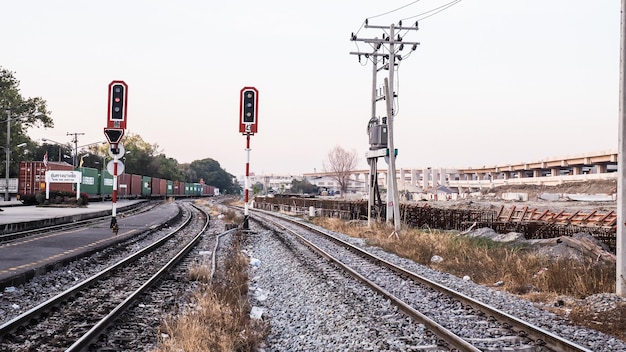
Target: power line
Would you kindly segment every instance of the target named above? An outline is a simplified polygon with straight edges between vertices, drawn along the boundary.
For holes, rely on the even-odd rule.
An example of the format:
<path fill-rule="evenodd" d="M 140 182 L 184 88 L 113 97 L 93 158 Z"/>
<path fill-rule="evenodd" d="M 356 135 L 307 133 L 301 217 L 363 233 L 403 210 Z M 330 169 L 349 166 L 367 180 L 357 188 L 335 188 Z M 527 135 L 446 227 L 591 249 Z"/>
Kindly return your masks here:
<path fill-rule="evenodd" d="M 436 8 L 410 17 L 404 18 L 403 17 L 402 21 L 415 18 L 421 16 L 434 12 L 434 13 L 431 14 L 427 16 L 420 18 L 420 20 L 424 20 L 425 19 L 433 16 L 457 4 L 463 0 L 454 0 L 452 1 Z"/>

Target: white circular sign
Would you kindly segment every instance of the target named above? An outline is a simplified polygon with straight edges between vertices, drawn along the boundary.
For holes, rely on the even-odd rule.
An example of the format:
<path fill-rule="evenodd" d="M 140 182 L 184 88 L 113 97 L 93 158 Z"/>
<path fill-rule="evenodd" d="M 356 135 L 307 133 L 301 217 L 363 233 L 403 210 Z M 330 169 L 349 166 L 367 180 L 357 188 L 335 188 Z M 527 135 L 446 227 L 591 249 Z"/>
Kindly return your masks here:
<path fill-rule="evenodd" d="M 118 159 L 125 154 L 125 149 L 122 143 L 118 143 L 118 153 L 116 154 L 115 155 L 111 149 L 112 148 L 108 148 L 108 152 L 111 157 L 115 159 Z"/>
<path fill-rule="evenodd" d="M 122 175 L 125 169 L 125 168 L 124 164 L 120 161 L 119 160 L 115 161 L 116 160 L 112 160 L 107 163 L 107 170 L 111 175 L 116 176 Z M 116 163 L 117 161 L 117 174 L 114 174 L 114 163 Z"/>

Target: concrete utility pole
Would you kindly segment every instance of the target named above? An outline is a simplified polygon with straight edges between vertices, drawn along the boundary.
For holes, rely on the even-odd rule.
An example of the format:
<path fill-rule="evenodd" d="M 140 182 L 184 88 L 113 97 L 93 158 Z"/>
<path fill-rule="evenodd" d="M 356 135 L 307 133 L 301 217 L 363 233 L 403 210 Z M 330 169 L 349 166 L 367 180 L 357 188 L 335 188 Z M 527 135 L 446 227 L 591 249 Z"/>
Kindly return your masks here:
<path fill-rule="evenodd" d="M 10 201 L 11 199 L 9 193 L 9 181 L 10 159 L 11 152 L 10 149 L 10 140 L 11 110 L 9 109 L 6 110 L 7 118 L 7 122 L 6 120 L 7 126 L 6 134 L 5 153 L 5 190 L 4 201 Z"/>
<path fill-rule="evenodd" d="M 626 190 L 624 186 L 624 180 L 626 177 L 626 109 L 626 66 L 625 62 L 626 58 L 626 0 L 621 0 L 621 35 L 620 42 L 621 46 L 620 57 L 620 82 L 619 105 L 618 149 L 618 171 L 617 194 L 617 219 L 616 242 L 616 294 L 622 296 L 626 296 L 626 245 L 625 241 L 626 233 L 626 210 L 625 206 Z"/>
<path fill-rule="evenodd" d="M 416 50 L 418 42 L 405 42 L 400 34 L 396 35 L 396 30 L 403 31 L 418 30 L 418 23 L 410 27 L 403 27 L 401 21 L 397 27 L 393 24 L 388 27 L 384 26 L 370 26 L 366 19 L 364 28 L 374 28 L 383 30 L 382 38 L 367 39 L 357 38 L 356 33 L 351 35 L 351 41 L 359 41 L 371 45 L 373 52 L 349 52 L 353 55 L 358 55 L 360 61 L 362 57 L 373 61 L 372 115 L 368 124 L 368 131 L 370 139 L 370 150 L 366 155 L 370 169 L 369 181 L 370 185 L 368 208 L 368 226 L 371 222 L 371 214 L 372 204 L 375 203 L 373 188 L 377 179 L 377 159 L 384 156 L 389 165 L 387 175 L 387 186 L 386 218 L 389 223 L 393 218 L 395 231 L 391 235 L 397 235 L 400 230 L 401 222 L 399 211 L 399 199 L 396 175 L 395 160 L 397 151 L 394 147 L 393 132 L 393 120 L 395 113 L 393 108 L 396 95 L 394 91 L 394 87 L 396 68 L 396 59 L 398 63 L 403 58 L 398 54 L 403 50 L 405 45 L 412 45 L 412 51 Z M 385 80 L 384 92 L 381 97 L 376 94 L 377 73 L 381 70 L 389 70 L 389 76 Z M 386 110 L 387 116 L 383 118 L 382 125 L 376 113 L 376 102 L 383 99 L 386 101 Z M 382 59 L 382 68 L 378 69 L 378 58 Z M 383 33 L 388 30 L 389 34 Z"/>
<path fill-rule="evenodd" d="M 83 135 L 86 133 L 78 133 L 74 132 L 74 133 L 67 132 L 66 135 L 69 136 L 73 135 L 73 139 L 70 141 L 73 142 L 75 147 L 74 148 L 73 163 L 73 167 L 76 168 L 77 164 L 76 165 L 77 157 L 77 150 L 78 146 L 77 145 L 78 139 L 78 135 Z"/>

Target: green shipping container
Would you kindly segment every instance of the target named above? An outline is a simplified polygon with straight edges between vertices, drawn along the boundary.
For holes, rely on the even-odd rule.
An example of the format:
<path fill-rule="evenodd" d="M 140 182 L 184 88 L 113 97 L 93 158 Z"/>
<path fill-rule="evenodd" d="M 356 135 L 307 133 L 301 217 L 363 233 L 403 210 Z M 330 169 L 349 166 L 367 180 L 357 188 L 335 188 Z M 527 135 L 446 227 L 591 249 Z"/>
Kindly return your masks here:
<path fill-rule="evenodd" d="M 82 174 L 82 178 L 80 188 L 80 192 L 88 194 L 91 197 L 97 197 L 100 193 L 100 178 L 99 171 L 96 169 L 83 167 L 78 169 Z"/>
<path fill-rule="evenodd" d="M 101 195 L 104 198 L 102 199 L 107 198 L 111 196 L 113 192 L 113 177 L 108 171 L 104 170 L 103 170 L 101 179 L 101 183 L 100 187 Z"/>
<path fill-rule="evenodd" d="M 171 195 L 175 192 L 174 191 L 173 181 L 169 180 L 167 180 L 166 191 L 166 195 Z"/>
<path fill-rule="evenodd" d="M 142 181 L 141 192 L 142 196 L 150 196 L 152 192 L 151 187 L 151 177 L 147 176 L 142 176 Z"/>

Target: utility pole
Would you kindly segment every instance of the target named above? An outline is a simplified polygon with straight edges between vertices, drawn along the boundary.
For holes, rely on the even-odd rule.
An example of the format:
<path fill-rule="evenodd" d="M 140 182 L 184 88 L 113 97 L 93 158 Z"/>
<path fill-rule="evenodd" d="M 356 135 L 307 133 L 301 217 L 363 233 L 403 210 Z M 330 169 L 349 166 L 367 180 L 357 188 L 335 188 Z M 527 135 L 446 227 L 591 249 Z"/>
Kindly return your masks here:
<path fill-rule="evenodd" d="M 621 4 L 620 67 L 619 109 L 618 146 L 618 171 L 617 194 L 617 218 L 616 241 L 616 294 L 623 297 L 626 296 L 626 199 L 626 189 L 624 186 L 624 178 L 626 178 L 626 74 L 626 0 L 622 0 Z"/>
<path fill-rule="evenodd" d="M 74 148 L 73 163 L 73 167 L 76 168 L 77 164 L 76 165 L 77 157 L 77 150 L 78 146 L 77 145 L 78 139 L 78 135 L 83 135 L 86 133 L 78 133 L 74 132 L 74 133 L 67 132 L 66 135 L 68 136 L 72 136 L 73 134 L 73 139 L 70 141 L 73 142 L 75 147 Z"/>
<path fill-rule="evenodd" d="M 368 131 L 370 142 L 370 150 L 366 155 L 370 169 L 370 188 L 368 206 L 368 226 L 370 223 L 372 204 L 375 204 L 373 188 L 377 185 L 377 170 L 376 165 L 379 157 L 384 157 L 388 163 L 387 182 L 386 220 L 390 223 L 393 218 L 395 231 L 391 234 L 397 236 L 401 226 L 401 221 L 399 211 L 399 198 L 397 185 L 395 161 L 398 150 L 394 146 L 393 134 L 394 102 L 398 95 L 394 91 L 396 68 L 402 59 L 401 53 L 405 45 L 411 45 L 414 52 L 420 42 L 405 42 L 399 33 L 396 37 L 396 32 L 419 30 L 417 21 L 414 26 L 404 27 L 400 21 L 397 27 L 393 23 L 389 27 L 369 25 L 366 19 L 365 28 L 383 29 L 382 39 L 377 37 L 372 39 L 360 38 L 352 32 L 351 41 L 362 42 L 370 45 L 373 50 L 365 52 L 361 51 L 349 53 L 353 55 L 357 55 L 360 62 L 363 57 L 373 62 L 372 115 L 368 124 Z M 382 70 L 388 70 L 389 74 L 385 81 L 384 93 L 380 96 L 376 95 L 377 74 Z M 386 100 L 386 116 L 382 118 L 382 124 L 376 113 L 376 103 L 381 100 Z M 382 59 L 382 67 L 378 69 L 378 59 Z"/>

